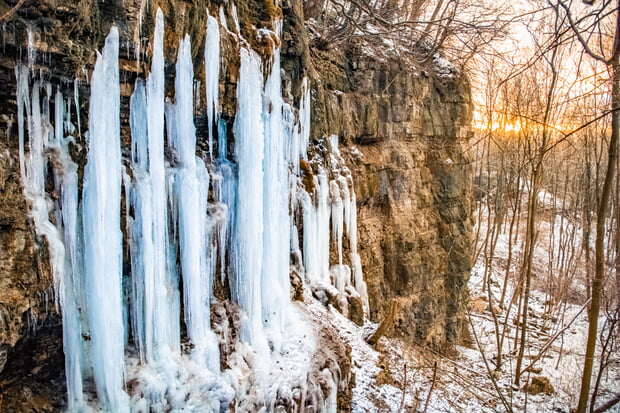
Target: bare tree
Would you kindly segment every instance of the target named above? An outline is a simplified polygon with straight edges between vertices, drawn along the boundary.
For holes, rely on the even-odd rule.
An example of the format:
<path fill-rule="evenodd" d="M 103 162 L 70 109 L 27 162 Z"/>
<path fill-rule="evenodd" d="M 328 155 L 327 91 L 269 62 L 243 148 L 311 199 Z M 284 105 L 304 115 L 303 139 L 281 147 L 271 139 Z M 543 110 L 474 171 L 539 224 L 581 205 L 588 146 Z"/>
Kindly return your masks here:
<path fill-rule="evenodd" d="M 591 288 L 591 304 L 589 314 L 589 324 L 584 366 L 577 413 L 585 413 L 588 406 L 590 388 L 598 330 L 598 321 L 601 304 L 601 292 L 606 268 L 604 239 L 605 235 L 605 226 L 613 188 L 612 184 L 614 179 L 617 160 L 618 142 L 620 134 L 620 1 L 603 0 L 600 5 L 591 8 L 580 15 L 575 13 L 576 8 L 572 1 L 556 0 L 547 0 L 549 4 L 558 16 L 562 16 L 566 29 L 575 36 L 586 55 L 605 65 L 610 73 L 611 95 L 611 132 L 609 142 L 607 162 L 604 181 L 599 200 L 596 221 L 595 256 L 595 272 Z M 612 47 L 606 48 L 606 41 L 611 31 Z M 587 5 L 592 5 L 595 1 L 586 1 Z"/>
<path fill-rule="evenodd" d="M 315 45 L 321 48 L 331 48 L 338 44 L 359 37 L 389 40 L 403 53 L 424 61 L 432 57 L 439 51 L 451 58 L 467 61 L 494 41 L 505 36 L 507 28 L 517 17 L 511 17 L 506 4 L 492 5 L 472 0 L 423 0 L 419 1 L 385 0 L 324 0 L 320 12 L 313 11 L 312 16 L 320 23 L 315 26 Z"/>

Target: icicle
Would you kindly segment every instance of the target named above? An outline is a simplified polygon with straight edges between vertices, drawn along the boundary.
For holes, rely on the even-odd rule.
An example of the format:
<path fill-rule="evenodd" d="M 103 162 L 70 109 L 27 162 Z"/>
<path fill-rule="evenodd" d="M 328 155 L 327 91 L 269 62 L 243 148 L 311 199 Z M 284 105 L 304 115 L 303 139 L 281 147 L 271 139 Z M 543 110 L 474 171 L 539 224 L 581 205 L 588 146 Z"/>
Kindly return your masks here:
<path fill-rule="evenodd" d="M 193 118 L 193 66 L 191 58 L 191 43 L 187 35 L 180 46 L 177 60 L 174 110 L 176 130 L 172 137 L 172 145 L 177 153 L 179 167 L 177 173 L 175 186 L 177 195 L 179 219 L 180 257 L 184 288 L 184 297 L 185 319 L 189 336 L 194 345 L 193 356 L 207 364 L 212 371 L 219 371 L 219 355 L 216 340 L 210 328 L 210 299 L 213 274 L 208 271 L 213 268 L 209 261 L 209 244 L 211 228 L 207 215 L 207 199 L 209 184 L 209 176 L 204 162 L 195 155 L 196 139 Z"/>
<path fill-rule="evenodd" d="M 81 123 L 80 116 L 79 95 L 79 80 L 76 78 L 74 81 L 74 98 L 76 109 L 76 115 L 78 127 L 78 135 L 81 139 Z"/>
<path fill-rule="evenodd" d="M 329 283 L 329 272 L 330 228 L 329 185 L 326 171 L 321 167 L 317 176 L 314 177 L 314 181 L 316 190 L 316 205 L 306 191 L 302 193 L 303 198 L 302 200 L 304 216 L 304 261 L 306 268 L 306 276 L 311 281 Z"/>
<path fill-rule="evenodd" d="M 28 65 L 32 68 L 33 67 L 36 60 L 36 50 L 34 44 L 35 41 L 34 36 L 34 32 L 33 32 L 31 27 L 28 27 L 27 34 L 28 43 L 27 50 Z"/>
<path fill-rule="evenodd" d="M 228 25 L 227 24 L 225 12 L 224 7 L 222 4 L 219 8 L 219 14 L 220 22 L 224 28 L 228 31 L 229 31 Z"/>
<path fill-rule="evenodd" d="M 99 400 L 104 408 L 119 413 L 129 412 L 128 397 L 123 390 L 124 360 L 124 334 L 121 284 L 122 236 L 120 229 L 121 156 L 120 149 L 120 97 L 118 55 L 119 45 L 118 28 L 112 27 L 106 41 L 102 54 L 98 56 L 91 80 L 91 92 L 89 116 L 89 152 L 84 174 L 83 197 L 84 249 L 88 313 L 90 324 L 93 369 Z"/>
<path fill-rule="evenodd" d="M 218 98 L 219 90 L 220 49 L 220 41 L 219 26 L 217 20 L 212 16 L 208 16 L 207 27 L 207 32 L 205 44 L 205 74 L 206 100 L 209 136 L 209 154 L 213 159 L 213 129 L 218 127 L 219 109 L 219 102 Z"/>
<path fill-rule="evenodd" d="M 233 272 L 232 293 L 233 298 L 248 317 L 241 330 L 241 339 L 250 344 L 262 354 L 266 354 L 267 350 L 262 328 L 262 317 L 260 272 L 262 267 L 264 219 L 263 210 L 263 187 L 264 131 L 262 115 L 262 98 L 261 94 L 263 78 L 261 71 L 260 57 L 253 51 L 241 48 L 241 56 L 240 74 L 237 88 L 238 108 L 234 126 L 236 141 L 236 157 L 238 168 L 237 208 L 234 227 L 233 256 L 231 270 Z"/>
<path fill-rule="evenodd" d="M 300 103 L 299 114 L 299 134 L 300 136 L 299 155 L 302 159 L 307 160 L 307 152 L 309 143 L 311 114 L 310 90 L 307 79 L 305 76 L 302 82 L 302 89 L 303 97 Z"/>
<path fill-rule="evenodd" d="M 285 127 L 282 115 L 283 107 L 281 84 L 280 50 L 275 48 L 272 59 L 271 72 L 265 84 L 263 104 L 264 139 L 263 182 L 264 216 L 262 274 L 261 280 L 263 323 L 275 351 L 279 351 L 284 327 L 284 319 L 289 302 L 290 240 L 290 227 L 284 223 L 289 222 L 288 160 L 285 143 Z"/>
<path fill-rule="evenodd" d="M 236 7 L 235 3 L 232 3 L 231 6 L 232 15 L 235 26 L 236 33 L 239 34 L 241 33 L 240 25 Z"/>
<path fill-rule="evenodd" d="M 25 66 L 19 65 L 15 67 L 16 83 L 17 114 L 19 155 L 20 163 L 20 174 L 24 182 L 26 182 L 26 169 L 25 164 L 26 160 L 25 153 L 25 133 L 24 120 L 28 121 L 30 118 L 30 100 L 28 91 L 29 89 L 29 69 Z"/>
<path fill-rule="evenodd" d="M 54 102 L 55 104 L 55 114 L 54 125 L 55 129 L 54 136 L 54 142 L 59 143 L 63 141 L 64 135 L 64 124 L 63 120 L 64 116 L 64 104 L 63 95 L 58 87 Z"/>

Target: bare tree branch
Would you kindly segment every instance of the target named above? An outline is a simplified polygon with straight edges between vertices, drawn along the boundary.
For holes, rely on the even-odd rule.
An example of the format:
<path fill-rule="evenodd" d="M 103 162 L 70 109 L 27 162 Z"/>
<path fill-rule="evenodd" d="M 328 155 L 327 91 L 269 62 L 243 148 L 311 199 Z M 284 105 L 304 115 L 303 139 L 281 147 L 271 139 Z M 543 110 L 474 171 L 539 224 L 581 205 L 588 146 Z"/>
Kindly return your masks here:
<path fill-rule="evenodd" d="M 0 22 L 5 22 L 9 20 L 25 2 L 25 0 L 19 0 L 17 4 L 12 8 L 1 16 L 0 17 Z"/>

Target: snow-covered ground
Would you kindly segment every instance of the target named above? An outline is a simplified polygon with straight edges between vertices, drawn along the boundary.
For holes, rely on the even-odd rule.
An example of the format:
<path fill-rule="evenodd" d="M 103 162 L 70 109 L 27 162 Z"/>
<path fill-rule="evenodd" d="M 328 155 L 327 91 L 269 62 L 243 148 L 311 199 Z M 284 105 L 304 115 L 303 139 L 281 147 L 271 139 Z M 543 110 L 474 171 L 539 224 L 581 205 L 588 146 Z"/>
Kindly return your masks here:
<path fill-rule="evenodd" d="M 559 236 L 550 237 L 551 232 L 559 230 L 558 216 L 552 214 L 540 222 L 539 237 L 534 260 L 539 271 L 534 281 L 530 299 L 527 342 L 522 370 L 532 365 L 528 372 L 524 373 L 519 386 L 513 384 L 516 359 L 515 342 L 515 308 L 506 316 L 514 289 L 514 276 L 519 268 L 516 263 L 511 267 L 503 305 L 499 305 L 498 300 L 501 296 L 509 248 L 506 234 L 501 234 L 498 238 L 490 270 L 492 302 L 500 323 L 500 331 L 505 328 L 502 369 L 496 370 L 497 338 L 486 289 L 483 285 L 485 262 L 481 253 L 473 269 L 469 285 L 472 299 L 470 315 L 471 346 L 457 346 L 456 354 L 449 358 L 420 347 L 415 347 L 396 339 L 382 338 L 374 348 L 364 341 L 378 326 L 369 322 L 361 329 L 331 307 L 326 308 L 319 304 L 311 305 L 313 315 L 332 324 L 334 328 L 351 347 L 352 371 L 355 376 L 352 401 L 353 412 L 494 412 L 498 411 L 531 412 L 570 412 L 577 404 L 580 386 L 588 324 L 585 306 L 582 266 L 578 259 L 570 282 L 573 292 L 567 301 L 552 301 L 543 275 L 543 271 L 556 271 L 547 262 L 561 250 Z M 601 378 L 597 407 L 620 391 L 620 355 L 616 347 L 610 358 L 610 364 Z M 553 390 L 548 393 L 530 394 L 523 390 L 535 377 L 547 379 Z M 522 241 L 518 240 L 512 247 L 513 258 L 518 264 Z M 597 357 L 592 383 L 596 382 L 598 367 Z M 486 216 L 480 216 L 484 232 Z M 608 411 L 620 412 L 620 404 Z M 599 325 L 604 323 L 605 318 L 603 312 Z M 565 232 L 568 223 L 562 222 Z M 596 346 L 600 352 L 600 341 Z"/>

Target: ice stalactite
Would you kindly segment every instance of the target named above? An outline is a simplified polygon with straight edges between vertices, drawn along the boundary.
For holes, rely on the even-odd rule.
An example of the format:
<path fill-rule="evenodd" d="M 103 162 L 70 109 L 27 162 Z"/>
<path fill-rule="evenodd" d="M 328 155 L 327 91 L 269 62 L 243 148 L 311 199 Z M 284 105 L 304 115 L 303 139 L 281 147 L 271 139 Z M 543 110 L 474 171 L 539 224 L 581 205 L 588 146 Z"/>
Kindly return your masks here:
<path fill-rule="evenodd" d="M 83 213 L 84 257 L 88 316 L 91 336 L 90 344 L 93 371 L 99 400 L 103 408 L 120 413 L 129 412 L 128 396 L 124 391 L 124 351 L 125 335 L 123 317 L 122 286 L 122 235 L 120 225 L 121 181 L 120 120 L 120 97 L 118 53 L 119 49 L 118 29 L 112 26 L 102 52 L 97 59 L 91 80 L 88 141 L 89 149 L 84 175 L 82 215 Z"/>
<path fill-rule="evenodd" d="M 184 289 L 184 312 L 188 335 L 194 347 L 193 354 L 199 359 L 205 361 L 211 370 L 219 371 L 219 353 L 216 340 L 210 326 L 210 299 L 215 267 L 213 263 L 214 258 L 210 246 L 213 233 L 212 224 L 207 215 L 208 205 L 209 175 L 203 160 L 196 156 L 196 134 L 193 117 L 193 64 L 191 58 L 191 41 L 187 35 L 179 47 L 176 71 L 174 115 L 174 130 L 169 139 L 176 156 L 177 167 L 174 186 L 177 203 L 181 270 Z"/>
<path fill-rule="evenodd" d="M 338 137 L 334 135 L 330 137 L 329 170 L 324 166 L 325 161 L 316 156 L 311 162 L 317 165 L 318 174 L 314 176 L 314 200 L 309 193 L 302 193 L 302 201 L 304 228 L 303 240 L 304 244 L 304 264 L 306 268 L 306 276 L 312 283 L 331 284 L 342 293 L 359 294 L 367 309 L 368 303 L 366 287 L 363 277 L 360 257 L 357 251 L 357 223 L 355 194 L 350 170 L 346 167 L 338 146 Z M 343 242 L 345 233 L 349 241 L 349 265 L 344 262 Z M 330 266 L 330 244 L 335 245 L 338 262 Z M 355 287 L 353 292 L 349 286 Z"/>
<path fill-rule="evenodd" d="M 218 91 L 219 87 L 220 49 L 220 40 L 219 25 L 217 19 L 212 16 L 208 16 L 207 25 L 207 31 L 205 45 L 205 74 L 206 102 L 208 123 L 209 149 L 210 156 L 213 157 L 213 128 L 217 128 L 219 115 L 219 95 Z"/>
<path fill-rule="evenodd" d="M 271 70 L 264 87 L 263 110 L 264 133 L 263 200 L 264 221 L 263 238 L 263 264 L 261 274 L 262 308 L 263 326 L 270 337 L 271 344 L 275 351 L 280 351 L 281 337 L 284 330 L 286 308 L 289 296 L 290 240 L 291 236 L 289 223 L 289 161 L 285 143 L 285 124 L 283 118 L 282 81 L 279 49 L 275 49 L 272 56 Z"/>
<path fill-rule="evenodd" d="M 239 80 L 237 88 L 238 108 L 234 126 L 236 140 L 235 157 L 238 167 L 238 177 L 235 218 L 232 251 L 233 256 L 231 268 L 232 286 L 232 297 L 248 318 L 242 325 L 241 338 L 264 354 L 268 353 L 262 326 L 261 283 L 261 272 L 263 256 L 264 209 L 263 202 L 264 179 L 263 174 L 264 150 L 264 121 L 262 117 L 262 91 L 263 79 L 260 57 L 252 50 L 241 48 L 241 60 Z"/>
<path fill-rule="evenodd" d="M 169 242 L 166 176 L 164 157 L 164 103 L 163 14 L 158 10 L 156 22 L 151 72 L 146 82 L 138 78 L 130 103 L 130 123 L 132 134 L 132 168 L 134 180 L 129 196 L 135 216 L 130 229 L 131 244 L 133 294 L 132 319 L 136 341 L 141 357 L 150 363 L 178 352 L 180 348 L 179 297 L 175 258 Z"/>
<path fill-rule="evenodd" d="M 77 204 L 77 166 L 68 155 L 68 145 L 70 138 L 64 139 L 64 130 L 69 129 L 64 110 L 65 103 L 61 92 L 57 91 L 54 97 L 54 125 L 51 124 L 50 106 L 52 94 L 51 85 L 46 82 L 36 81 L 30 96 L 29 81 L 30 72 L 28 66 L 16 66 L 18 113 L 18 128 L 20 155 L 20 162 L 25 195 L 32 204 L 32 215 L 38 235 L 46 238 L 48 243 L 55 286 L 56 302 L 60 307 L 63 320 L 63 336 L 68 405 L 70 411 L 84 407 L 82 387 L 82 328 L 79 312 L 84 305 L 82 297 L 83 293 L 81 242 L 79 235 L 79 220 Z M 44 185 L 48 167 L 52 168 L 55 188 L 59 195 L 59 211 L 53 207 L 54 201 L 46 194 Z M 28 129 L 28 155 L 24 152 L 26 134 L 24 121 Z M 50 212 L 56 214 L 56 225 L 49 221 Z M 42 88 L 46 95 L 42 100 L 39 93 Z"/>

